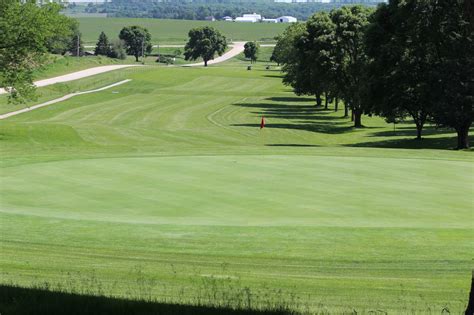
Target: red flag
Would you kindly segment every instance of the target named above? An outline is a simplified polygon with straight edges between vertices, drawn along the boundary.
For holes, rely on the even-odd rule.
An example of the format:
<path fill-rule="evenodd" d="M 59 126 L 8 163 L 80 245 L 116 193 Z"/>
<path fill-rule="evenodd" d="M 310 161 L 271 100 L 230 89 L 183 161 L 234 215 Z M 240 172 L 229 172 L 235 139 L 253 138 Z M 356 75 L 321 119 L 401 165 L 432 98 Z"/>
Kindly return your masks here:
<path fill-rule="evenodd" d="M 260 127 L 260 129 L 263 129 L 265 126 L 265 118 L 266 117 L 262 116 Z"/>

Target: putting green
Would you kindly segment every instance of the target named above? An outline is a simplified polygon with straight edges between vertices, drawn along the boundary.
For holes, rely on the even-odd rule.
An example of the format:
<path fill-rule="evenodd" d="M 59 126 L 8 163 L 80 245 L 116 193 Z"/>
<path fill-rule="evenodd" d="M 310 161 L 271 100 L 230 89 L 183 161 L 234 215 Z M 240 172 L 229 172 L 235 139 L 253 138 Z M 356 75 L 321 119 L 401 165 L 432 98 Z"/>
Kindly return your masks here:
<path fill-rule="evenodd" d="M 471 224 L 458 218 L 470 216 L 472 208 L 463 203 L 464 196 L 469 195 L 472 187 L 464 184 L 470 180 L 471 163 L 460 161 L 414 160 L 408 159 L 300 156 L 238 156 L 201 156 L 95 159 L 52 162 L 41 165 L 31 164 L 8 168 L 3 171 L 3 207 L 7 212 L 63 218 L 159 224 L 248 225 L 279 226 L 286 225 L 375 227 L 445 227 L 468 228 Z M 408 174 L 417 174 L 415 179 Z"/>
<path fill-rule="evenodd" d="M 426 127 L 424 141 L 414 141 L 415 128 L 412 124 L 388 125 L 380 118 L 363 117 L 366 128 L 354 130 L 342 113 L 315 108 L 311 98 L 296 97 L 281 82 L 279 71 L 265 70 L 265 64 L 256 64 L 252 71 L 247 71 L 244 62 L 234 60 L 224 65 L 207 69 L 157 68 L 129 69 L 39 91 L 43 93 L 104 85 L 129 78 L 131 82 L 108 91 L 75 97 L 67 101 L 0 121 L 1 187 L 0 214 L 1 244 L 0 267 L 2 284 L 11 282 L 26 286 L 47 282 L 51 285 L 82 292 L 111 294 L 131 298 L 147 297 L 183 303 L 240 303 L 251 292 L 253 306 L 284 304 L 300 310 L 339 312 L 356 310 L 360 313 L 379 310 L 396 313 L 437 312 L 446 307 L 452 312 L 462 312 L 467 300 L 472 266 L 473 238 L 473 151 L 459 152 L 446 149 L 456 144 L 452 131 Z M 0 96 L 0 111 L 8 111 L 10 105 Z M 263 114 L 268 124 L 263 131 L 258 128 Z"/>

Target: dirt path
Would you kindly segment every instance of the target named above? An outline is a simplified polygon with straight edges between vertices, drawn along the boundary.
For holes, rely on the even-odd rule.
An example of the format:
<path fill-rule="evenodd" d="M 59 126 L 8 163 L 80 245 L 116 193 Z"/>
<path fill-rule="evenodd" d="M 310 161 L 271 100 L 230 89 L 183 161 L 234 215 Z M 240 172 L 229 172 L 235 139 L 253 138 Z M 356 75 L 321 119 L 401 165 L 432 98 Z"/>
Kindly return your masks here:
<path fill-rule="evenodd" d="M 141 66 L 139 65 L 135 65 L 129 64 L 131 65 L 113 65 L 101 66 L 75 72 L 68 74 L 47 79 L 41 80 L 34 82 L 35 87 L 41 87 L 59 83 L 71 81 L 99 74 L 123 68 L 130 67 Z M 0 95 L 8 92 L 4 89 L 0 87 Z"/>
<path fill-rule="evenodd" d="M 59 98 L 49 101 L 36 105 L 26 108 L 0 115 L 0 120 L 23 113 L 31 111 L 35 109 L 43 107 L 60 102 L 64 101 L 78 95 L 80 95 L 98 92 L 117 86 L 121 85 L 130 81 L 132 81 L 130 79 L 126 79 L 126 80 L 121 81 L 104 87 L 92 90 L 68 94 Z"/>

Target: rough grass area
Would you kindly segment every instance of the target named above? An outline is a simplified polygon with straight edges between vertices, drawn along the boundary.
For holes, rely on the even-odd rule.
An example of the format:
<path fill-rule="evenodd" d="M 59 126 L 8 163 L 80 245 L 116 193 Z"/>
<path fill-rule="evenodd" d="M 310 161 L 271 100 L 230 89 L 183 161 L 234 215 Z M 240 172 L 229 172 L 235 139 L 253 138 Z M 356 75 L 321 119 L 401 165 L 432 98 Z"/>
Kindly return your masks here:
<path fill-rule="evenodd" d="M 0 121 L 1 186 L 0 221 L 0 262 L 1 282 L 30 287 L 46 282 L 56 288 L 87 287 L 95 294 L 119 297 L 150 297 L 164 303 L 211 305 L 227 301 L 251 300 L 251 308 L 263 308 L 267 305 L 289 305 L 291 310 L 314 313 L 438 313 L 445 309 L 455 314 L 466 308 L 472 265 L 473 150 L 454 152 L 455 138 L 453 131 L 428 126 L 421 141 L 414 140 L 417 129 L 409 122 L 393 126 L 376 117 L 363 117 L 364 128 L 356 130 L 340 110 L 316 108 L 312 98 L 297 97 L 281 83 L 280 71 L 260 61 L 248 72 L 247 62 L 237 58 L 226 64 L 207 68 L 149 67 L 119 71 L 40 90 L 47 97 L 65 90 L 83 89 L 129 78 L 131 82 L 110 90 L 81 96 L 54 105 Z M 259 130 L 261 115 L 267 117 L 266 129 Z M 11 105 L 1 104 L 2 111 Z"/>
<path fill-rule="evenodd" d="M 240 41 L 254 40 L 274 42 L 274 37 L 282 32 L 288 24 L 262 23 L 242 23 L 219 21 L 209 22 L 211 21 L 183 20 L 152 19 L 138 18 L 84 18 L 77 18 L 80 23 L 80 29 L 83 34 L 83 40 L 88 44 L 95 44 L 101 31 L 103 31 L 111 38 L 117 38 L 120 31 L 124 26 L 139 25 L 147 28 L 150 32 L 152 36 L 152 42 L 156 44 L 185 44 L 188 38 L 188 33 L 190 29 L 201 26 L 209 25 L 214 27 L 221 31 L 229 40 Z"/>

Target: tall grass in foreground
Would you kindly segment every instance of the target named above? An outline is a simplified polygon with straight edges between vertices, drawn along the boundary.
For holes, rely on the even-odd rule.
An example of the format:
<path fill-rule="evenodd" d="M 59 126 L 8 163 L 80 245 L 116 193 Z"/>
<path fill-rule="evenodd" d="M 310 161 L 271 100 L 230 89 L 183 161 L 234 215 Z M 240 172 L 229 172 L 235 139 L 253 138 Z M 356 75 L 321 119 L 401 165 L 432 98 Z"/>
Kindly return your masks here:
<path fill-rule="evenodd" d="M 187 287 L 183 287 L 177 290 L 160 284 L 159 280 L 149 277 L 138 267 L 131 271 L 134 275 L 134 280 L 125 287 L 117 282 L 110 283 L 101 281 L 93 272 L 87 275 L 66 273 L 64 281 L 55 283 L 46 281 L 33 282 L 28 285 L 13 283 L 0 284 L 0 314 L 171 314 L 276 314 L 288 315 L 325 314 L 460 314 L 459 310 L 453 312 L 448 305 L 441 308 L 431 306 L 427 303 L 423 303 L 423 297 L 414 305 L 409 305 L 404 297 L 410 294 L 401 288 L 400 308 L 396 310 L 387 310 L 377 305 L 368 305 L 364 308 L 355 308 L 347 306 L 338 307 L 326 305 L 322 302 L 312 302 L 311 296 L 301 298 L 290 292 L 285 292 L 280 289 L 263 286 L 259 289 L 254 289 L 242 284 L 237 277 L 208 275 L 199 275 L 189 282 Z M 343 306 L 346 301 L 340 301 Z M 121 292 L 116 294 L 110 292 Z"/>

